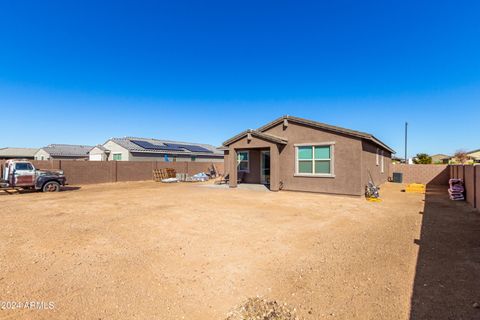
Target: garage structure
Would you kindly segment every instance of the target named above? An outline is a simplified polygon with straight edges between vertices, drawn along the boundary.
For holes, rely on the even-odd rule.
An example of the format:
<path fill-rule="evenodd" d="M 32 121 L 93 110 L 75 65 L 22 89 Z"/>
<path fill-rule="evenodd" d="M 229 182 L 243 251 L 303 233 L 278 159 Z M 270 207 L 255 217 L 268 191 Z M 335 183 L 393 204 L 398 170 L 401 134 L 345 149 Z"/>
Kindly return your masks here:
<path fill-rule="evenodd" d="M 391 159 L 394 150 L 378 139 L 370 134 L 291 116 L 283 116 L 267 124 L 256 130 L 249 129 L 231 138 L 223 143 L 225 167 L 228 174 L 230 187 L 236 187 L 240 175 L 242 183 L 261 183 L 266 185 L 273 191 L 283 190 L 316 192 L 359 196 L 364 194 L 367 183 L 371 180 L 378 185 L 384 183 L 389 178 Z"/>

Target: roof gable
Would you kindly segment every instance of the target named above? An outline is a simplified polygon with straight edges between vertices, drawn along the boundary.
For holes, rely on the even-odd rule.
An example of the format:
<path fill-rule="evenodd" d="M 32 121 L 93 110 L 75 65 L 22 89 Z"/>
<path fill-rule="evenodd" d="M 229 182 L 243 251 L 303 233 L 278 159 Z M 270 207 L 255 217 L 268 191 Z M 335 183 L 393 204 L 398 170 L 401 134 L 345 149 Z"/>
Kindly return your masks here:
<path fill-rule="evenodd" d="M 284 122 L 285 120 L 311 127 L 342 134 L 352 136 L 371 141 L 377 145 L 382 147 L 390 152 L 395 153 L 395 151 L 384 143 L 371 134 L 359 131 L 344 128 L 323 123 L 301 118 L 292 116 L 285 115 L 257 129 L 257 131 L 263 132 L 267 130 Z"/>
<path fill-rule="evenodd" d="M 272 142 L 281 144 L 285 144 L 289 141 L 287 139 L 270 134 L 262 132 L 255 130 L 249 129 L 235 136 L 228 140 L 223 143 L 223 146 L 227 146 L 243 138 L 249 134 L 252 136 L 266 140 Z"/>
<path fill-rule="evenodd" d="M 40 148 L 52 156 L 56 156 L 77 157 L 88 157 L 88 152 L 93 148 L 92 146 L 78 145 L 56 144 L 52 144 L 42 148 Z"/>

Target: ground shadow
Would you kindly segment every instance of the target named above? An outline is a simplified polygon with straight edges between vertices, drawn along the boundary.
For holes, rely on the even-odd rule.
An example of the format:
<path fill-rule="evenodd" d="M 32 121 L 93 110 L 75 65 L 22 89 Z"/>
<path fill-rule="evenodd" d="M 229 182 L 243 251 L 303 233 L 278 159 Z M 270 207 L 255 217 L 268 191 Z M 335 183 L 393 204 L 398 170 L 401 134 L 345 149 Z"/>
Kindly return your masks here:
<path fill-rule="evenodd" d="M 17 194 L 24 194 L 40 192 L 41 191 L 30 189 L 23 189 L 19 188 L 17 189 L 4 189 L 0 190 L 0 196 L 5 196 Z M 69 191 L 75 191 L 81 189 L 81 187 L 77 186 L 62 186 L 60 192 Z"/>
<path fill-rule="evenodd" d="M 480 319 L 480 309 L 475 307 L 474 303 L 480 303 L 480 213 L 472 209 L 464 202 L 456 202 L 449 200 L 446 186 L 428 186 L 426 195 L 423 215 L 420 239 L 414 241 L 420 246 L 418 256 L 412 296 L 410 320 L 427 319 Z"/>

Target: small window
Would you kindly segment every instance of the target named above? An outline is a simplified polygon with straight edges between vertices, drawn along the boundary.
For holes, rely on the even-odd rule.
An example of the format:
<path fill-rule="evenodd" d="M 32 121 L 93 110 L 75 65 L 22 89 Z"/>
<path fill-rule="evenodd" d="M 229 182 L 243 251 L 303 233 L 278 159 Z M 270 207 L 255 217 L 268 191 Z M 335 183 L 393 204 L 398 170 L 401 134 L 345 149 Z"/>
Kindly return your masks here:
<path fill-rule="evenodd" d="M 296 147 L 296 175 L 301 175 L 333 176 L 333 166 L 332 162 L 333 156 L 333 144 L 326 145 L 316 145 L 304 146 L 304 145 Z"/>
<path fill-rule="evenodd" d="M 116 161 L 121 161 L 122 159 L 122 154 L 118 153 L 114 153 L 113 156 L 113 160 Z"/>
<path fill-rule="evenodd" d="M 33 170 L 33 166 L 29 163 L 16 163 L 15 168 L 15 170 L 22 171 L 31 171 Z"/>
<path fill-rule="evenodd" d="M 191 156 L 191 161 L 194 162 L 196 161 L 196 156 Z"/>
<path fill-rule="evenodd" d="M 247 151 L 240 151 L 238 152 L 237 153 L 237 165 L 238 171 L 249 172 L 249 152 Z"/>

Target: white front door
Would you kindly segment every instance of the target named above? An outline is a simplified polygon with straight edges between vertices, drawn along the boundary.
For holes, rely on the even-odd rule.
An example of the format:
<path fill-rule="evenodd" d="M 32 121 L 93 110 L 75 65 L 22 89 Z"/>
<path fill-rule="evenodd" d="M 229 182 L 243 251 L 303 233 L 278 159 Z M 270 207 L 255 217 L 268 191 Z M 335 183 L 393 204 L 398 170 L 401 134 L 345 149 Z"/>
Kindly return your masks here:
<path fill-rule="evenodd" d="M 261 151 L 261 163 L 260 167 L 261 173 L 260 171 L 261 183 L 264 184 L 270 184 L 270 151 L 264 150 L 265 151 Z"/>

